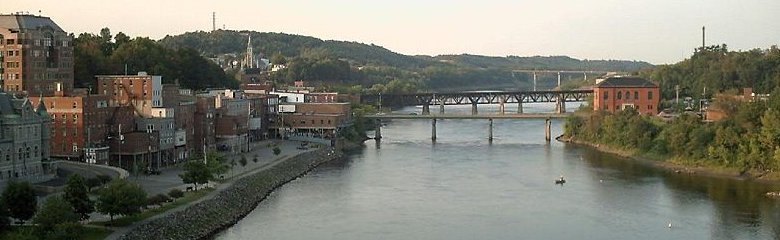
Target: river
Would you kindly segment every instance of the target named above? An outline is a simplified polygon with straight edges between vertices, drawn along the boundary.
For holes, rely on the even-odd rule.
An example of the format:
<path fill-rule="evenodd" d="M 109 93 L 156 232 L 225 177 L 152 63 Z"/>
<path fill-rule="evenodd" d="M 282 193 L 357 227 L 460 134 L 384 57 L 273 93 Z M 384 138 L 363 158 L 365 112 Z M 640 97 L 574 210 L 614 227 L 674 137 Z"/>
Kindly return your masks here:
<path fill-rule="evenodd" d="M 428 120 L 394 120 L 383 127 L 383 140 L 377 144 L 372 140 L 366 142 L 366 148 L 351 154 L 344 160 L 329 163 L 275 191 L 251 213 L 234 226 L 217 235 L 217 239 L 631 239 L 780 239 L 780 201 L 774 201 L 762 196 L 768 190 L 780 191 L 780 186 L 734 180 L 670 173 L 611 155 L 554 141 L 549 143 L 544 140 L 544 120 L 523 119 L 519 120 L 494 120 L 494 142 L 487 142 L 487 120 L 439 120 L 437 124 L 438 138 L 434 144 L 430 139 L 431 125 Z M 549 110 L 550 104 L 528 104 L 524 110 L 528 112 Z M 553 120 L 553 137 L 562 133 L 563 120 Z M 470 112 L 470 106 L 447 107 L 447 111 Z M 555 185 L 554 180 L 563 174 L 568 182 L 563 185 Z M 495 106 L 480 106 L 480 113 L 495 111 Z M 419 107 L 404 109 L 400 112 L 419 111 Z"/>

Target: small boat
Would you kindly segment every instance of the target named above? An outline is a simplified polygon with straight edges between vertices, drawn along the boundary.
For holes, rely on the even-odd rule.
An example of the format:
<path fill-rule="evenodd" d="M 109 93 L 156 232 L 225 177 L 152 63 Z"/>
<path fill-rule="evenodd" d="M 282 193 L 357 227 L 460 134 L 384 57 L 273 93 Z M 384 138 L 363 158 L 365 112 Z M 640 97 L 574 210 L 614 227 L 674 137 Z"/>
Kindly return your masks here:
<path fill-rule="evenodd" d="M 563 185 L 565 182 L 566 184 L 566 180 L 562 178 L 557 179 L 555 180 L 555 184 L 559 184 Z"/>

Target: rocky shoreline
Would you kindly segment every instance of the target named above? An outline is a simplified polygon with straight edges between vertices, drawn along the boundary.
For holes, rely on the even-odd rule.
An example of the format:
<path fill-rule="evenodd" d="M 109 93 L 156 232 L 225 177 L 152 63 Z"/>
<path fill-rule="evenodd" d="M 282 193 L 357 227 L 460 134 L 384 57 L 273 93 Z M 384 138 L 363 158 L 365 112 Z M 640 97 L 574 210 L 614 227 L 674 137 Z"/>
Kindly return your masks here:
<path fill-rule="evenodd" d="M 210 198 L 190 206 L 185 209 L 151 221 L 137 227 L 120 237 L 120 239 L 206 239 L 233 225 L 248 214 L 275 189 L 307 173 L 319 165 L 342 156 L 340 152 L 325 148 L 292 157 L 269 168 L 237 180 L 231 185 Z"/>

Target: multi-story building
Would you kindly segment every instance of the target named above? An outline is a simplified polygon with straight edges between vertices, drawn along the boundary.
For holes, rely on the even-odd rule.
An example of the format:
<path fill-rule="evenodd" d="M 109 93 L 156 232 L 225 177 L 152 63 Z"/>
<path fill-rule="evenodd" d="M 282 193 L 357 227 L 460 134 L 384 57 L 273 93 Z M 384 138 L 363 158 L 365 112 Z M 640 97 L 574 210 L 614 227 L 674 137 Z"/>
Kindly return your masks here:
<path fill-rule="evenodd" d="M 43 101 L 52 120 L 52 126 L 51 156 L 63 159 L 79 159 L 84 158 L 86 162 L 107 164 L 108 158 L 108 138 L 113 125 L 123 123 L 128 127 L 132 125 L 131 111 L 122 113 L 122 109 L 109 106 L 110 96 L 87 93 L 87 89 L 76 89 L 66 96 L 61 91 L 55 92 L 55 96 L 45 97 L 30 96 L 32 102 Z"/>
<path fill-rule="evenodd" d="M 593 89 L 594 93 L 593 107 L 594 111 L 602 110 L 612 112 L 629 108 L 634 108 L 641 114 L 654 115 L 659 112 L 658 108 L 660 101 L 660 91 L 658 85 L 645 79 L 637 77 L 609 77 L 595 85 Z"/>
<path fill-rule="evenodd" d="M 279 126 L 287 131 L 286 135 L 299 135 L 323 138 L 333 138 L 339 129 L 347 126 L 352 123 L 350 113 L 351 109 L 349 103 L 295 103 L 293 112 L 280 112 L 280 117 L 283 125 Z"/>
<path fill-rule="evenodd" d="M 107 95 L 113 98 L 109 105 L 114 106 L 120 105 L 123 106 L 133 106 L 137 114 L 143 117 L 151 117 L 153 108 L 163 108 L 163 100 L 162 77 L 148 75 L 144 72 L 139 72 L 138 75 L 104 75 L 96 76 L 97 80 L 97 93 Z"/>
<path fill-rule="evenodd" d="M 0 139 L 0 182 L 11 180 L 18 180 L 34 182 L 46 181 L 53 170 L 49 167 L 50 161 L 50 119 L 46 109 L 45 104 L 39 103 L 38 108 L 33 111 L 33 103 L 27 98 L 18 99 L 7 93 L 0 93 Z"/>
<path fill-rule="evenodd" d="M 9 15 L 0 15 L 0 82 L 2 82 L 2 89 L 8 92 L 25 92 L 30 96 L 51 96 L 57 90 L 57 83 L 62 87 L 62 91 L 69 92 L 73 86 L 73 52 L 72 37 L 62 29 L 48 17 L 25 14 L 13 14 Z"/>
<path fill-rule="evenodd" d="M 194 118 L 193 123 L 195 131 L 194 134 L 194 139 L 193 152 L 199 152 L 195 155 L 201 155 L 208 150 L 212 150 L 216 147 L 215 124 L 216 109 L 215 107 L 216 97 L 205 95 L 198 95 L 196 97 Z"/>

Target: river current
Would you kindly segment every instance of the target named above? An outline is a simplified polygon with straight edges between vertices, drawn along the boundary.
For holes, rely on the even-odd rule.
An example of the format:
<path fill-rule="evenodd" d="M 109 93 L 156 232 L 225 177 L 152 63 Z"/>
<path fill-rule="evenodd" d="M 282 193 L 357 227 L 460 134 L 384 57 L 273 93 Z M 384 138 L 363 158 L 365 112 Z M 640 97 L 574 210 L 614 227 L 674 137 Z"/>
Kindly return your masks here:
<path fill-rule="evenodd" d="M 743 181 L 673 173 L 653 168 L 640 163 L 580 147 L 544 140 L 544 119 L 523 119 L 519 120 L 494 120 L 494 141 L 488 142 L 488 120 L 438 120 L 437 125 L 437 142 L 431 142 L 431 120 L 394 120 L 383 126 L 381 142 L 367 141 L 365 148 L 348 155 L 345 159 L 328 163 L 275 191 L 251 213 L 235 225 L 218 235 L 217 239 L 631 239 L 780 239 L 780 201 L 774 201 L 763 196 L 766 191 L 779 191 L 780 186 Z M 551 104 L 527 104 L 525 112 L 551 111 Z M 553 137 L 562 134 L 563 120 L 553 120 Z M 447 106 L 447 112 L 470 112 L 470 106 Z M 480 106 L 480 113 L 496 111 L 497 106 Z M 553 184 L 561 174 L 568 180 L 564 185 Z M 409 107 L 399 112 L 419 112 L 419 108 Z"/>

